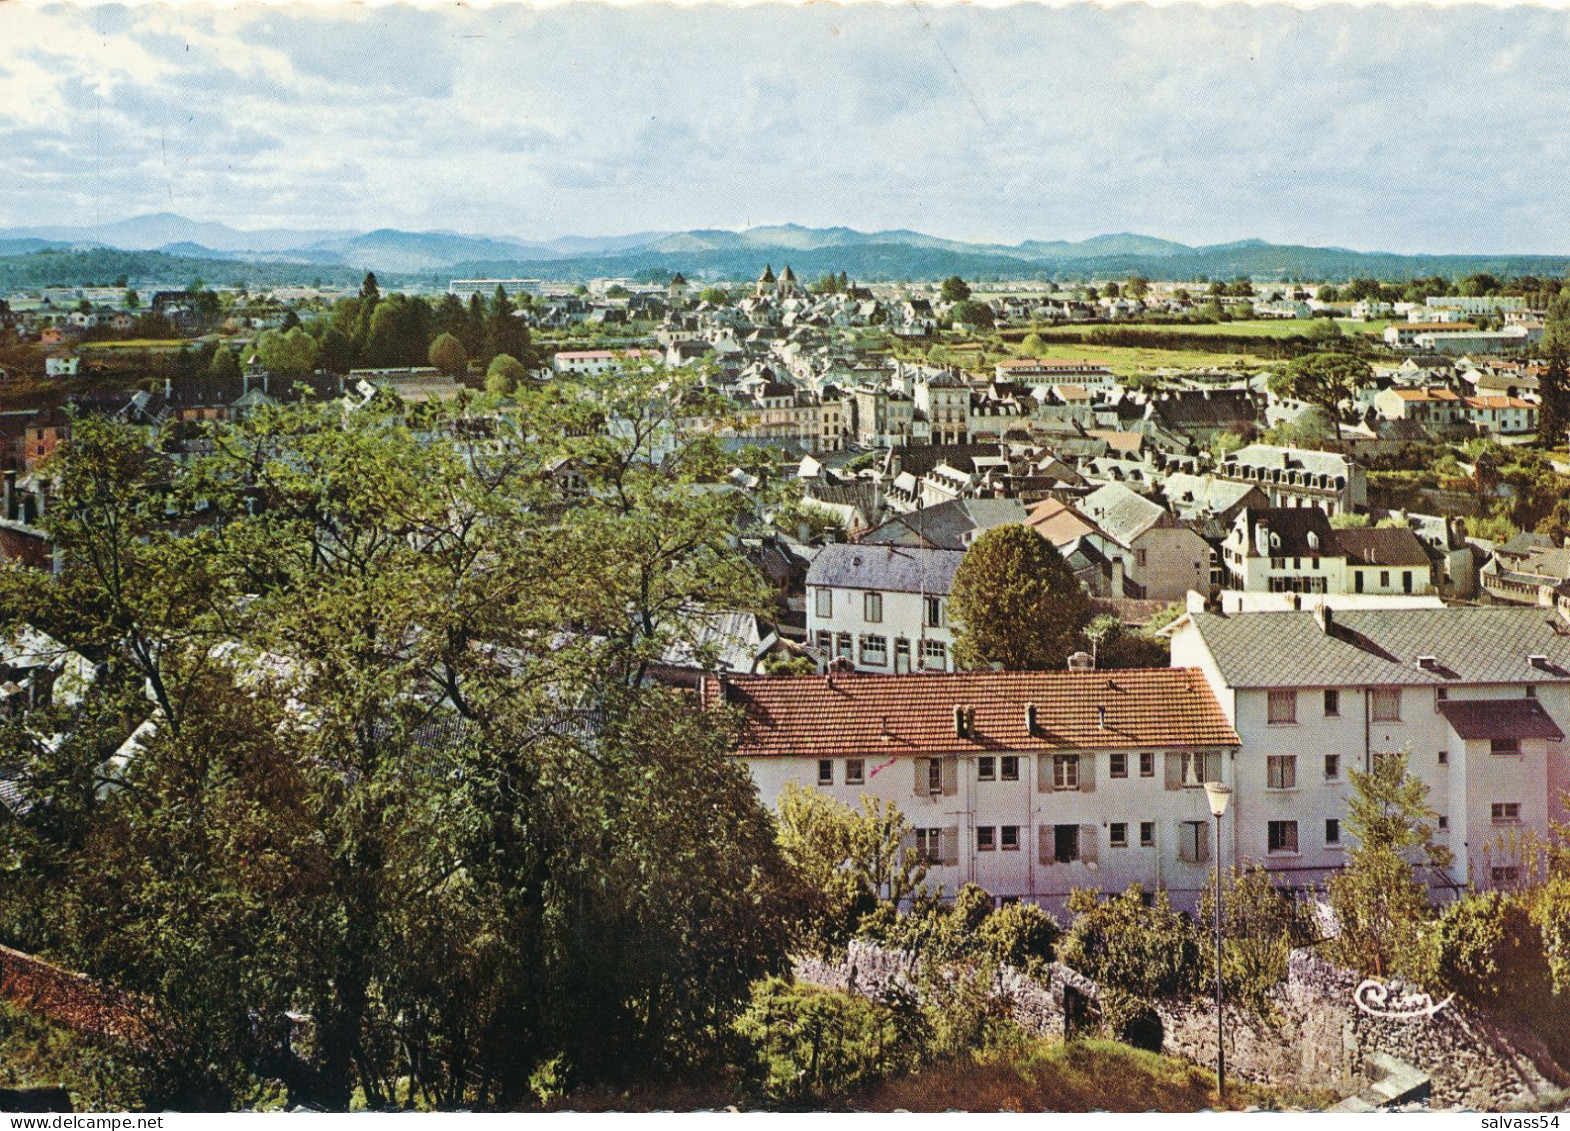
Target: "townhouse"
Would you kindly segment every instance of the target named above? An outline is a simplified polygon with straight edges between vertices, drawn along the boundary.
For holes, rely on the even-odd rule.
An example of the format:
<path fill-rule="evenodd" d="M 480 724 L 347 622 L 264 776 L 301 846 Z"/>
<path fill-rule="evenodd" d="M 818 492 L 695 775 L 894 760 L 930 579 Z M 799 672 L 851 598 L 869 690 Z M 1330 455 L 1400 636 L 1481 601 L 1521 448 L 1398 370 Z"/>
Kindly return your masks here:
<path fill-rule="evenodd" d="M 1347 456 L 1332 452 L 1262 444 L 1251 444 L 1226 456 L 1213 473 L 1219 479 L 1258 486 L 1273 507 L 1320 506 L 1327 515 L 1362 510 L 1367 506 L 1367 476 L 1362 466 Z"/>
<path fill-rule="evenodd" d="M 1438 840 L 1456 855 L 1452 869 L 1425 877 L 1435 887 L 1507 887 L 1523 879 L 1531 863 L 1530 838 L 1550 835 L 1549 821 L 1563 821 L 1570 774 L 1562 744 L 1570 716 L 1570 629 L 1557 613 L 1535 608 L 1410 608 L 1260 612 L 1225 616 L 1192 609 L 1169 628 L 1173 665 L 1201 670 L 1240 740 L 1229 817 L 1237 858 L 1258 862 L 1296 885 L 1321 884 L 1345 863 L 1349 769 L 1367 771 L 1381 754 L 1405 753 L 1410 770 L 1428 789 L 1427 803 L 1437 812 Z"/>
<path fill-rule="evenodd" d="M 953 670 L 953 638 L 948 619 L 948 600 L 955 572 L 964 556 L 962 551 L 893 545 L 831 544 L 820 548 L 807 573 L 807 639 L 825 661 L 842 661 L 860 671 L 898 673 Z"/>
<path fill-rule="evenodd" d="M 891 676 L 848 673 L 786 678 L 713 677 L 705 683 L 705 702 L 740 708 L 749 724 L 734 755 L 746 763 L 766 804 L 775 805 L 787 782 L 818 789 L 851 806 L 864 795 L 895 801 L 913 829 L 906 842 L 927 865 L 927 885 L 950 897 L 965 883 L 975 882 L 998 897 L 1059 907 L 1074 888 L 1166 887 L 1179 905 L 1194 907 L 1216 855 L 1203 782 L 1230 778 L 1238 739 L 1202 675 L 1191 669 L 984 672 Z"/>
<path fill-rule="evenodd" d="M 1334 529 L 1318 508 L 1245 508 L 1238 516 L 1222 548 L 1222 564 L 1229 586 L 1247 592 L 1322 594 L 1432 594 L 1433 576 L 1431 561 L 1420 539 L 1407 528 L 1368 528 Z"/>

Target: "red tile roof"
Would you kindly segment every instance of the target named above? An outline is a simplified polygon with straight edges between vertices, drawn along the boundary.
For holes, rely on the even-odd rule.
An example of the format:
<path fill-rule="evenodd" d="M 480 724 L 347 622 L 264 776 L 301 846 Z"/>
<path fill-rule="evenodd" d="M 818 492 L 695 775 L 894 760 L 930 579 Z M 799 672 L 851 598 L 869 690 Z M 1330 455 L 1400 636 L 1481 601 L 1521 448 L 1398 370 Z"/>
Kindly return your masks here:
<path fill-rule="evenodd" d="M 980 752 L 1235 746 L 1240 742 L 1198 669 L 1131 669 L 1081 672 L 984 672 L 887 675 L 836 672 L 835 676 L 727 676 L 722 685 L 714 676 L 704 681 L 703 702 L 713 705 L 723 685 L 725 702 L 744 709 L 749 726 L 735 754 L 747 758 L 778 756 L 866 756 L 882 760 L 904 755 L 966 754 Z M 963 738 L 955 734 L 955 707 L 975 712 Z M 1026 730 L 1026 705 L 1037 708 L 1034 734 Z"/>

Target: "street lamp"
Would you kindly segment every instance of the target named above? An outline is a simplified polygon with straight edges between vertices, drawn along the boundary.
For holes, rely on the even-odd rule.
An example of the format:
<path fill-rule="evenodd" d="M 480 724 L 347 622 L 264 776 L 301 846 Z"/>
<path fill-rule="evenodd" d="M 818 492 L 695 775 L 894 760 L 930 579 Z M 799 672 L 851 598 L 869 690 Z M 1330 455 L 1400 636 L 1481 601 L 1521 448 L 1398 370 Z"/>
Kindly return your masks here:
<path fill-rule="evenodd" d="M 1223 1023 L 1222 958 L 1222 923 L 1223 917 L 1221 863 L 1221 820 L 1226 811 L 1232 792 L 1230 787 L 1219 781 L 1211 781 L 1204 784 L 1210 810 L 1215 820 L 1216 834 L 1215 911 L 1215 959 L 1218 1050 L 1217 1048 L 1217 1104 L 1224 1102 L 1225 1067 Z"/>

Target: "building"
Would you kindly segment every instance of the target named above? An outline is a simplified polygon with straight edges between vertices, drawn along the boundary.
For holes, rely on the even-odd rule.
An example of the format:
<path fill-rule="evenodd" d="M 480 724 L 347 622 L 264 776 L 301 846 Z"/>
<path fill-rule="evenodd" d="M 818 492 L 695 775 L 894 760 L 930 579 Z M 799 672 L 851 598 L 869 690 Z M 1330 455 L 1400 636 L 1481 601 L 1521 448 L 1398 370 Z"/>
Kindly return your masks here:
<path fill-rule="evenodd" d="M 820 548 L 807 574 L 807 638 L 824 660 L 843 660 L 858 670 L 872 672 L 952 671 L 954 667 L 947 604 L 954 576 L 964 552 L 885 545 L 830 545 Z"/>
<path fill-rule="evenodd" d="M 1145 599 L 1168 601 L 1182 600 L 1190 590 L 1207 591 L 1211 578 L 1211 548 L 1207 541 L 1187 524 L 1175 518 L 1165 508 L 1117 482 L 1104 485 L 1081 499 L 1080 509 L 1114 541 L 1127 578 L 1137 590 L 1129 595 Z"/>
<path fill-rule="evenodd" d="M 1227 617 L 1194 610 L 1171 626 L 1172 664 L 1201 669 L 1239 738 L 1234 801 L 1236 855 L 1282 873 L 1295 885 L 1318 884 L 1343 865 L 1348 844 L 1343 828 L 1350 789 L 1348 770 L 1368 771 L 1380 754 L 1405 753 L 1410 771 L 1428 787 L 1428 804 L 1438 812 L 1438 840 L 1456 855 L 1449 873 L 1426 876 L 1432 886 L 1510 886 L 1525 876 L 1522 837 L 1550 835 L 1549 822 L 1567 818 L 1563 800 L 1570 776 L 1562 743 L 1570 715 L 1570 634 L 1561 618 L 1536 609 L 1444 608 L 1253 613 Z"/>
<path fill-rule="evenodd" d="M 1429 334 L 1477 330 L 1476 324 L 1464 322 L 1429 321 L 1421 322 L 1393 323 L 1385 328 L 1383 339 L 1387 345 L 1398 348 L 1419 348 L 1419 338 Z"/>
<path fill-rule="evenodd" d="M 449 282 L 448 293 L 465 300 L 477 295 L 486 300 L 493 298 L 499 286 L 510 297 L 522 294 L 536 295 L 540 293 L 541 279 L 454 279 Z"/>
<path fill-rule="evenodd" d="M 1054 360 L 1034 358 L 1004 359 L 995 364 L 994 376 L 997 382 L 1024 385 L 1032 388 L 1053 387 L 1066 384 L 1103 392 L 1111 391 L 1116 386 L 1116 378 L 1112 370 L 1103 363 L 1089 360 Z"/>
<path fill-rule="evenodd" d="M 735 755 L 746 763 L 765 802 L 775 806 L 787 783 L 820 790 L 850 805 L 866 794 L 897 803 L 914 830 L 907 842 L 927 864 L 927 884 L 951 896 L 965 883 L 977 883 L 998 897 L 1059 906 L 1076 887 L 1118 892 L 1133 884 L 1167 888 L 1181 906 L 1194 906 L 1212 868 L 1212 823 L 1202 787 L 1204 780 L 1231 779 L 1237 737 L 1201 674 L 1192 670 L 997 672 L 887 676 L 844 673 L 810 677 L 709 679 L 704 700 L 742 709 L 749 724 Z"/>
<path fill-rule="evenodd" d="M 1246 508 L 1238 515 L 1222 549 L 1222 565 L 1229 587 L 1248 592 L 1423 595 L 1433 592 L 1432 565 L 1421 540 L 1408 528 L 1332 528 L 1324 512 L 1316 508 Z"/>
<path fill-rule="evenodd" d="M 1363 510 L 1367 504 L 1367 479 L 1365 470 L 1351 458 L 1338 453 L 1262 444 L 1251 444 L 1227 456 L 1214 471 L 1215 478 L 1258 486 L 1273 507 L 1319 506 L 1329 515 Z"/>
<path fill-rule="evenodd" d="M 553 368 L 559 375 L 600 375 L 617 370 L 623 364 L 629 361 L 659 362 L 662 356 L 659 351 L 631 349 L 623 351 L 597 350 L 589 351 L 559 351 L 553 357 Z"/>

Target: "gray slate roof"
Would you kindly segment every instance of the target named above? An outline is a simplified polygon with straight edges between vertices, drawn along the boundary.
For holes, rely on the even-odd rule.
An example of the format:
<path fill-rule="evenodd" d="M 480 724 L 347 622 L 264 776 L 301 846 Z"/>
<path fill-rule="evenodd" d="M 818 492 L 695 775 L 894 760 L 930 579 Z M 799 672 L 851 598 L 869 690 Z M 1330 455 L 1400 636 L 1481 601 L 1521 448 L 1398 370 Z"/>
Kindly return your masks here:
<path fill-rule="evenodd" d="M 1570 630 L 1553 611 L 1534 607 L 1335 610 L 1329 636 L 1320 628 L 1314 612 L 1260 612 L 1229 616 L 1206 613 L 1191 616 L 1229 685 L 1246 688 L 1377 686 L 1570 682 Z M 1437 670 L 1417 667 L 1418 656 L 1434 656 Z M 1547 656 L 1548 668 L 1534 667 L 1527 658 L 1534 654 Z"/>
<path fill-rule="evenodd" d="M 926 545 L 936 549 L 960 551 L 964 549 L 966 536 L 978 530 L 989 530 L 998 526 L 1023 523 L 1027 516 L 1027 508 L 1018 499 L 957 499 L 896 516 L 861 537 L 860 544 L 919 546 Z"/>
<path fill-rule="evenodd" d="M 1565 734 L 1535 699 L 1524 699 L 1449 701 L 1438 704 L 1438 708 L 1462 739 L 1544 739 L 1560 742 Z"/>
<path fill-rule="evenodd" d="M 964 557 L 964 552 L 857 544 L 835 544 L 823 547 L 814 560 L 806 578 L 806 585 L 894 592 L 923 593 L 938 596 L 949 594 L 955 572 Z"/>

